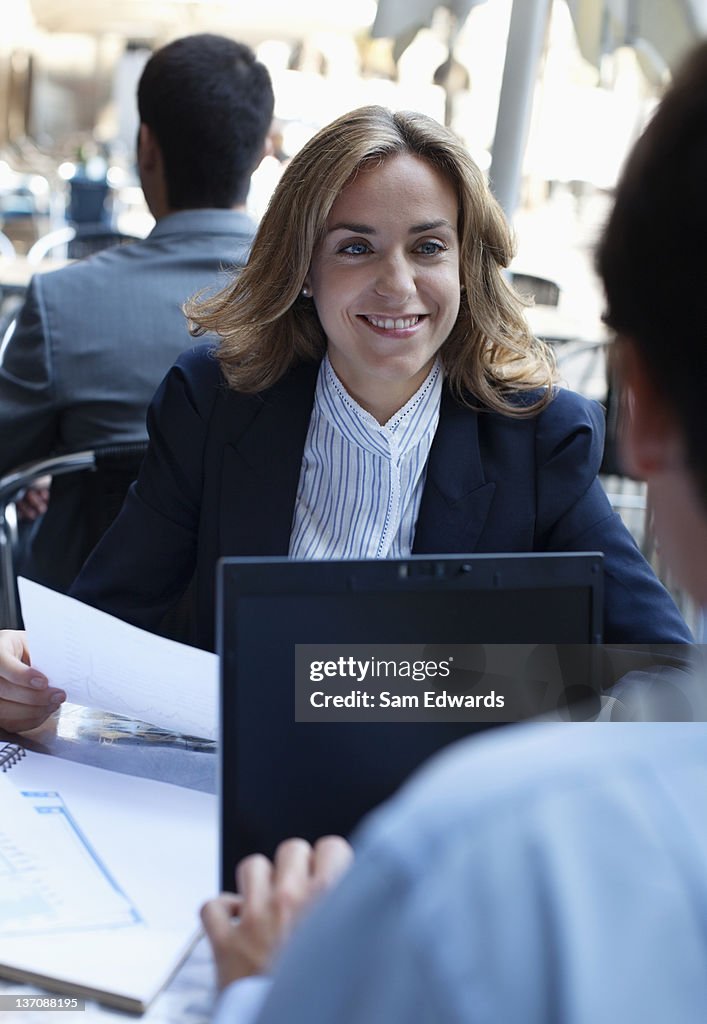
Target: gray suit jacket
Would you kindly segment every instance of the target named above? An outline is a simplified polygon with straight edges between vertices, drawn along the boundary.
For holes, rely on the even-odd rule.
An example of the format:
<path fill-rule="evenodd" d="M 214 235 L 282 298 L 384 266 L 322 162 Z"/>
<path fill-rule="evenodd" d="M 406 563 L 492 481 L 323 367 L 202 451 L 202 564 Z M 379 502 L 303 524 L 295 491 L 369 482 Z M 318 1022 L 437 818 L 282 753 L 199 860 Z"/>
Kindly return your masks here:
<path fill-rule="evenodd" d="M 134 441 L 146 438 L 145 414 L 155 389 L 178 355 L 192 343 L 181 308 L 184 301 L 201 288 L 214 289 L 227 282 L 230 268 L 244 265 L 256 226 L 246 214 L 218 209 L 181 211 L 160 220 L 146 240 L 105 250 L 90 258 L 57 271 L 34 277 L 0 368 L 0 474 L 32 459 L 111 442 Z M 31 537 L 30 556 L 22 570 L 49 585 L 65 590 L 80 566 L 74 543 L 80 530 L 80 482 L 75 475 L 55 479 L 49 511 Z"/>

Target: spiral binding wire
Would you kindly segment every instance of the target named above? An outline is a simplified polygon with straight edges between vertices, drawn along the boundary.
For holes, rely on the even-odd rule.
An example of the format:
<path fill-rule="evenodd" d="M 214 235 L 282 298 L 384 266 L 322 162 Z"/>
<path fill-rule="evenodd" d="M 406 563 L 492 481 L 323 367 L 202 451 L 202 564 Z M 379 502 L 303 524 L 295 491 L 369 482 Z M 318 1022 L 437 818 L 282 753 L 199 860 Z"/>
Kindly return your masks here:
<path fill-rule="evenodd" d="M 5 743 L 0 748 L 0 769 L 3 773 L 7 771 L 21 759 L 26 756 L 26 750 L 21 746 L 17 744 Z"/>

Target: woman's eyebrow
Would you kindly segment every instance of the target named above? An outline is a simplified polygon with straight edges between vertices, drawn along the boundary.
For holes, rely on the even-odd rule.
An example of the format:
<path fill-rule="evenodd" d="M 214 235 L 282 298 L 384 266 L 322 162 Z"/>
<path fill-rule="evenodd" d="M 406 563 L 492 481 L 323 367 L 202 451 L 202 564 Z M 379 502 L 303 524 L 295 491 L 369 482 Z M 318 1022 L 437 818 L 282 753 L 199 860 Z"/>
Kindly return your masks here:
<path fill-rule="evenodd" d="M 355 233 L 375 235 L 377 232 L 373 226 L 359 223 L 353 223 L 337 222 L 327 228 L 327 233 L 332 233 L 339 230 L 349 231 Z M 408 234 L 416 234 L 444 227 L 454 230 L 454 226 L 446 219 L 442 218 L 437 220 L 414 225 L 408 229 Z"/>
<path fill-rule="evenodd" d="M 413 234 L 422 233 L 444 227 L 455 230 L 454 226 L 446 219 L 442 218 L 434 221 L 414 225 L 409 228 L 409 233 Z"/>
<path fill-rule="evenodd" d="M 353 233 L 368 234 L 376 234 L 376 229 L 370 225 L 339 222 L 327 228 L 327 233 L 332 233 L 339 230 L 345 230 Z"/>

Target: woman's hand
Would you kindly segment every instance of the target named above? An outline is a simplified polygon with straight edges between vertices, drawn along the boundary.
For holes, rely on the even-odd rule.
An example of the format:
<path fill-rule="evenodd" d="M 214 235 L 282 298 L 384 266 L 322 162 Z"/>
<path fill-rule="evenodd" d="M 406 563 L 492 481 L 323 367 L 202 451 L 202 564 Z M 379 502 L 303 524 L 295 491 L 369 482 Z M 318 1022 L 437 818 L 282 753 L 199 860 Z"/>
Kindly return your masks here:
<path fill-rule="evenodd" d="M 0 630 L 0 728 L 13 732 L 28 730 L 39 726 L 55 711 L 66 698 L 64 691 L 49 686 L 46 676 L 31 667 L 25 632 L 16 630 Z"/>
<path fill-rule="evenodd" d="M 247 857 L 237 866 L 236 879 L 240 895 L 224 893 L 204 905 L 200 914 L 213 950 L 220 989 L 240 978 L 264 972 L 304 911 L 319 894 L 333 885 L 350 865 L 353 855 L 350 845 L 340 836 L 328 836 L 318 840 L 313 847 L 303 839 L 289 839 L 278 846 L 273 863 L 260 854 Z"/>

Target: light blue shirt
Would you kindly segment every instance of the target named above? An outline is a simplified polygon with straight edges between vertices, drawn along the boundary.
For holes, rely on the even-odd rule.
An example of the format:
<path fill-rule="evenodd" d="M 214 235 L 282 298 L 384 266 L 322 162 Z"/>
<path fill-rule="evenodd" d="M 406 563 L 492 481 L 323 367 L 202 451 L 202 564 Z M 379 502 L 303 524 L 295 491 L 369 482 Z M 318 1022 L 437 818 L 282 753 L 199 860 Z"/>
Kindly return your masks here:
<path fill-rule="evenodd" d="M 301 926 L 276 968 L 271 989 L 263 978 L 233 985 L 222 998 L 216 1024 L 298 1024 L 592 1024 L 701 1024 L 707 1017 L 707 727 L 703 724 L 534 724 L 512 727 L 462 742 L 442 753 L 369 821 L 361 837 L 353 870 Z"/>
<path fill-rule="evenodd" d="M 289 557 L 300 559 L 367 559 L 405 557 L 411 553 L 424 485 L 427 460 L 438 423 L 443 379 L 441 362 L 437 360 L 417 393 L 383 425 L 350 397 L 325 356 L 318 375 L 313 410 L 306 439 L 290 541 Z"/>

